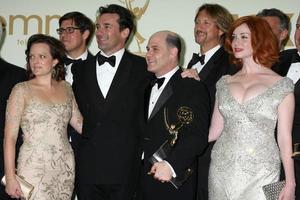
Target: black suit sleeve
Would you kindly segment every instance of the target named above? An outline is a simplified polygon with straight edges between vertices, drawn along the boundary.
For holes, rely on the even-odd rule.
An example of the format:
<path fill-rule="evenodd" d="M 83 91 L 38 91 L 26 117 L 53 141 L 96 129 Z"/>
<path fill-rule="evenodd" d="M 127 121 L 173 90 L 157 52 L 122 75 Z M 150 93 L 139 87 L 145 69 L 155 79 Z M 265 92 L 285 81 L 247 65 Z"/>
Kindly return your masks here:
<path fill-rule="evenodd" d="M 193 110 L 194 118 L 192 122 L 184 127 L 180 131 L 178 141 L 175 146 L 171 154 L 167 157 L 166 161 L 168 161 L 175 171 L 175 172 L 179 174 L 191 166 L 191 164 L 195 162 L 197 156 L 203 152 L 207 146 L 208 142 L 208 133 L 210 113 L 210 100 L 208 92 L 204 84 L 197 82 L 198 83 L 189 88 L 187 92 L 183 95 L 184 99 L 184 105 L 188 106 Z"/>

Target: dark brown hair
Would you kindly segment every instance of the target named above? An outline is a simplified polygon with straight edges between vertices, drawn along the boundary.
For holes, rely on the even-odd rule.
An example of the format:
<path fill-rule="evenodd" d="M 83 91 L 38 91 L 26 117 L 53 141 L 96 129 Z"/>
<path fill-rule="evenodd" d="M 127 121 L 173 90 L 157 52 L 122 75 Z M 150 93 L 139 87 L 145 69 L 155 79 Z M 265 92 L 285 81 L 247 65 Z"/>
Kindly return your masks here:
<path fill-rule="evenodd" d="M 31 68 L 30 67 L 29 58 L 30 50 L 33 44 L 41 43 L 49 45 L 50 53 L 53 59 L 57 59 L 58 63 L 54 66 L 54 71 L 56 72 L 52 74 L 53 76 L 52 78 L 58 81 L 63 80 L 65 79 L 65 75 L 66 73 L 63 61 L 63 59 L 65 56 L 65 49 L 63 44 L 57 39 L 51 36 L 46 35 L 42 34 L 37 34 L 33 35 L 28 39 L 27 48 L 25 52 L 26 56 L 27 66 L 26 64 L 28 74 L 30 79 L 34 78 L 35 76 L 32 72 Z"/>

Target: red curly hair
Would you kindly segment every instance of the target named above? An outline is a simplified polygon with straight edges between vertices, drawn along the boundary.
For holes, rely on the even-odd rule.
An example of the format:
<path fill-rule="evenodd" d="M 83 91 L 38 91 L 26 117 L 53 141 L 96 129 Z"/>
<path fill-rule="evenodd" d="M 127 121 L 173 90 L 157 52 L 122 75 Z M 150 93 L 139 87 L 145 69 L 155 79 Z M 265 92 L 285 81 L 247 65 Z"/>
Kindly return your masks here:
<path fill-rule="evenodd" d="M 233 51 L 231 45 L 233 40 L 232 35 L 235 29 L 242 24 L 246 24 L 250 30 L 251 34 L 251 43 L 253 50 L 253 58 L 256 63 L 260 64 L 265 67 L 271 68 L 274 63 L 278 61 L 279 55 L 278 42 L 276 37 L 273 33 L 269 25 L 265 20 L 260 17 L 254 16 L 245 16 L 241 17 L 234 21 L 229 30 L 228 34 L 226 38 L 225 45 L 226 50 L 229 52 L 231 62 L 240 67 L 242 66 L 242 60 L 234 57 Z"/>

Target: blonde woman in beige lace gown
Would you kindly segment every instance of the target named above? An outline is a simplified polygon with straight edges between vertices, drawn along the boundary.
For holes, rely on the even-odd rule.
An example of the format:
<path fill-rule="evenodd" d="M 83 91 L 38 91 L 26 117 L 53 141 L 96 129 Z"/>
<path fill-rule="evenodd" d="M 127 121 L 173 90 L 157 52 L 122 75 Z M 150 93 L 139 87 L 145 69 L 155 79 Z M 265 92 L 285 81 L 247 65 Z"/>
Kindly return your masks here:
<path fill-rule="evenodd" d="M 19 156 L 17 162 L 17 174 L 23 177 L 34 186 L 34 191 L 30 200 L 50 200 L 71 199 L 74 186 L 75 165 L 73 152 L 67 137 L 67 125 L 70 123 L 80 134 L 82 127 L 82 118 L 75 101 L 71 86 L 63 80 L 65 75 L 64 66 L 62 60 L 64 53 L 63 45 L 56 38 L 40 34 L 29 37 L 26 53 L 27 57 L 27 69 L 30 75 L 30 81 L 19 83 L 13 89 L 8 101 L 6 116 L 4 147 L 6 186 L 6 192 L 13 198 L 18 198 L 22 196 L 20 186 L 16 180 L 15 175 L 15 145 L 19 127 L 23 132 L 23 143 L 20 149 Z"/>

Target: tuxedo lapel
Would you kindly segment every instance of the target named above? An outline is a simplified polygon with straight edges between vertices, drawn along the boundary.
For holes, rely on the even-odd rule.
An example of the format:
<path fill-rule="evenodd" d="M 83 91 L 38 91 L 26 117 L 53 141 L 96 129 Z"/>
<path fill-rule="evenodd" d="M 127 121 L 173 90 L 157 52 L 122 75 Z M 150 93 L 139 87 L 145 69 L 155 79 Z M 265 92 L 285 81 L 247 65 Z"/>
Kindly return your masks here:
<path fill-rule="evenodd" d="M 300 79 L 297 79 L 299 80 L 295 83 L 295 91 L 296 89 L 296 88 L 300 88 Z"/>
<path fill-rule="evenodd" d="M 277 63 L 275 64 L 276 68 L 274 68 L 274 72 L 275 70 L 279 75 L 284 76 L 286 76 L 291 65 L 293 61 L 297 59 L 296 56 L 298 56 L 297 51 L 296 49 L 289 49 L 291 50 L 286 50 L 281 52 L 280 54 L 279 63 Z"/>
<path fill-rule="evenodd" d="M 87 60 L 88 64 L 85 66 L 90 66 L 91 68 L 92 69 L 88 70 L 87 71 L 86 81 L 89 82 L 85 85 L 89 85 L 90 88 L 88 89 L 90 94 L 90 98 L 95 101 L 95 105 L 98 105 L 99 100 L 102 101 L 104 101 L 105 100 L 100 88 L 97 80 L 96 65 L 96 57 L 95 57 L 92 59 Z"/>
<path fill-rule="evenodd" d="M 149 103 L 150 96 L 152 88 L 150 83 L 150 85 L 145 89 L 144 104 L 144 121 L 145 123 L 148 119 Z"/>
<path fill-rule="evenodd" d="M 290 67 L 291 63 L 292 62 L 288 62 L 281 65 L 284 65 L 280 68 L 279 73 L 281 76 L 286 76 Z"/>
<path fill-rule="evenodd" d="M 113 100 L 115 99 L 119 99 L 115 96 L 119 96 L 123 93 L 122 90 L 128 81 L 130 73 L 131 65 L 132 65 L 130 60 L 128 59 L 128 55 L 126 51 L 125 51 L 123 56 L 121 60 L 115 75 L 113 79 L 109 89 L 106 98 L 106 102 L 107 100 L 108 104 L 107 106 L 111 105 Z"/>
<path fill-rule="evenodd" d="M 160 109 L 164 106 L 167 101 L 172 95 L 174 92 L 173 87 L 174 89 L 174 83 L 178 80 L 176 79 L 181 79 L 181 76 L 182 70 L 180 69 L 175 72 L 175 73 L 171 78 L 165 87 L 158 99 L 156 103 L 148 120 L 151 120 Z M 149 103 L 149 99 L 148 97 L 148 101 Z M 148 107 L 147 108 L 148 110 Z"/>
<path fill-rule="evenodd" d="M 298 53 L 299 52 L 296 52 L 293 54 L 292 61 L 290 62 L 295 63 L 300 62 L 300 57 Z"/>
<path fill-rule="evenodd" d="M 152 120 L 150 119 L 153 118 L 153 117 L 162 107 L 170 97 L 173 93 L 173 90 L 170 84 L 168 83 L 165 87 L 163 91 L 159 97 L 156 103 L 148 120 Z"/>
<path fill-rule="evenodd" d="M 193 57 L 189 62 L 187 66 L 187 69 L 191 69 L 193 66 L 193 61 L 192 63 Z"/>
<path fill-rule="evenodd" d="M 94 57 L 92 53 L 89 51 L 88 50 L 88 54 L 86 59 L 92 59 Z"/>
<path fill-rule="evenodd" d="M 200 71 L 199 76 L 201 80 L 205 80 L 212 70 L 213 69 L 216 67 L 218 67 L 217 64 L 218 66 L 218 61 L 221 60 L 220 58 L 222 55 L 224 51 L 223 47 L 220 47 L 209 60 L 204 66 L 202 70 Z"/>

